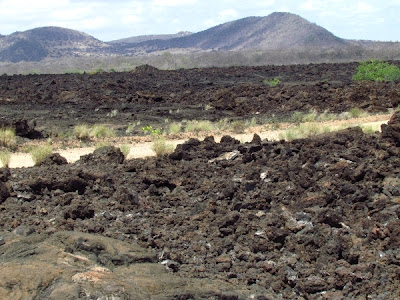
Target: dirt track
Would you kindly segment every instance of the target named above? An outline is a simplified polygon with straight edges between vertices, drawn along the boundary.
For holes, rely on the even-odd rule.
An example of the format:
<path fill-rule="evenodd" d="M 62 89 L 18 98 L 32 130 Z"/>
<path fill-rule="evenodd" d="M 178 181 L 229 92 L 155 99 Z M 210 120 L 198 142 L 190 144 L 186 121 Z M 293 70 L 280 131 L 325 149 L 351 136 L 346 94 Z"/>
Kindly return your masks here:
<path fill-rule="evenodd" d="M 342 121 L 336 121 L 320 123 L 323 125 L 331 126 L 333 129 L 344 125 L 351 126 L 360 125 L 362 124 L 367 126 L 372 125 L 370 126 L 386 124 L 391 115 L 377 115 L 368 117 L 354 119 Z M 232 134 L 233 137 L 242 142 L 250 142 L 253 137 L 253 133 L 256 133 L 263 139 L 274 140 L 279 140 L 279 135 L 285 130 L 270 130 L 266 131 L 261 127 L 256 128 L 251 128 L 246 131 L 253 132 L 251 133 L 239 134 Z M 131 149 L 127 159 L 139 158 L 143 158 L 156 155 L 152 149 L 152 142 L 143 142 L 141 143 L 134 143 L 130 145 Z M 95 149 L 95 147 L 84 147 L 80 148 L 72 148 L 64 150 L 59 149 L 54 152 L 59 153 L 62 157 L 66 158 L 69 163 L 73 163 L 80 159 L 81 156 L 92 153 Z M 30 154 L 17 152 L 12 155 L 9 167 L 12 168 L 30 167 L 35 166 Z M 174 139 L 174 140 L 167 141 L 175 146 L 184 143 L 188 139 Z M 222 136 L 215 136 L 216 141 L 220 140 Z"/>

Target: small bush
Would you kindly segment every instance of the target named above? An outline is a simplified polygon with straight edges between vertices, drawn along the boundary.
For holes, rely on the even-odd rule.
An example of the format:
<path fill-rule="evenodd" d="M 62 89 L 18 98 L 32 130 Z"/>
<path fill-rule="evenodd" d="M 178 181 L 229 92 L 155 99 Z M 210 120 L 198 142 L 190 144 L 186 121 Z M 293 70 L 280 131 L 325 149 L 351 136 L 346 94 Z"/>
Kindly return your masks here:
<path fill-rule="evenodd" d="M 324 112 L 318 115 L 317 120 L 321 122 L 330 121 L 335 120 L 339 118 L 340 117 L 332 113 L 329 113 L 326 109 Z"/>
<path fill-rule="evenodd" d="M 304 122 L 303 119 L 304 117 L 304 113 L 296 111 L 296 112 L 293 113 L 291 117 L 292 122 L 296 124 L 299 124 Z"/>
<path fill-rule="evenodd" d="M 360 63 L 357 69 L 357 73 L 353 76 L 353 80 L 360 81 L 364 80 L 373 81 L 394 81 L 400 79 L 400 70 L 397 66 L 388 64 L 389 63 L 377 60 L 371 60 L 364 62 Z"/>
<path fill-rule="evenodd" d="M 114 137 L 116 135 L 115 134 L 114 130 L 104 125 L 93 125 L 92 127 L 86 124 L 79 124 L 74 127 L 74 134 L 77 139 L 82 140 L 88 140 L 92 138 Z"/>
<path fill-rule="evenodd" d="M 108 142 L 100 142 L 96 144 L 95 149 L 97 150 L 101 148 L 110 146 L 112 145 Z"/>
<path fill-rule="evenodd" d="M 120 149 L 123 154 L 126 160 L 126 158 L 127 158 L 129 154 L 131 149 L 130 145 L 126 144 L 124 144 L 120 146 Z"/>
<path fill-rule="evenodd" d="M 8 148 L 12 148 L 16 143 L 16 137 L 15 130 L 10 128 L 0 128 L 0 146 L 2 146 Z"/>
<path fill-rule="evenodd" d="M 246 129 L 246 125 L 245 122 L 241 121 L 234 121 L 233 123 L 232 121 L 231 128 L 234 133 L 244 133 L 245 129 Z"/>
<path fill-rule="evenodd" d="M 53 147 L 50 145 L 43 145 L 35 148 L 31 151 L 32 160 L 33 160 L 35 166 L 40 165 L 45 159 L 48 156 L 53 152 Z"/>
<path fill-rule="evenodd" d="M 303 122 L 315 122 L 317 118 L 317 112 L 314 111 L 304 115 L 303 118 Z"/>
<path fill-rule="evenodd" d="M 199 121 L 195 120 L 187 123 L 186 126 L 185 131 L 188 132 L 196 132 L 207 131 L 211 131 L 216 128 L 215 127 L 213 123 L 207 120 L 205 120 Z"/>
<path fill-rule="evenodd" d="M 158 138 L 154 138 L 152 149 L 156 154 L 158 156 L 160 156 L 172 153 L 174 151 L 174 147 L 173 144 L 167 142 L 165 138 L 163 137 L 156 137 Z"/>
<path fill-rule="evenodd" d="M 380 132 L 381 128 L 381 125 L 379 124 L 372 124 L 370 125 L 360 125 L 360 126 L 362 130 L 365 134 L 373 134 L 377 132 Z"/>
<path fill-rule="evenodd" d="M 225 131 L 229 130 L 231 125 L 230 124 L 229 120 L 226 118 L 223 119 L 218 121 L 218 123 L 216 125 L 219 130 Z"/>
<path fill-rule="evenodd" d="M 115 136 L 115 134 L 114 130 L 104 125 L 95 125 L 91 128 L 90 132 L 90 136 L 94 138 L 113 137 Z"/>
<path fill-rule="evenodd" d="M 9 151 L 5 150 L 6 151 L 0 151 L 0 161 L 3 167 L 4 167 L 8 168 L 10 163 L 11 157 L 11 153 Z"/>
<path fill-rule="evenodd" d="M 305 124 L 302 124 L 298 126 L 289 128 L 285 131 L 280 134 L 278 138 L 283 139 L 290 141 L 295 139 L 306 138 L 318 135 L 318 134 L 327 133 L 333 130 L 328 126 L 315 126 L 315 124 L 309 123 Z"/>
<path fill-rule="evenodd" d="M 353 118 L 359 118 L 368 116 L 368 114 L 366 112 L 359 108 L 354 108 L 350 109 L 349 113 L 352 119 Z"/>
<path fill-rule="evenodd" d="M 275 77 L 274 79 L 270 80 L 265 79 L 263 82 L 265 84 L 271 86 L 269 87 L 274 87 L 280 84 L 282 82 L 277 78 Z"/>
<path fill-rule="evenodd" d="M 153 136 L 157 136 L 161 134 L 161 130 L 160 129 L 156 129 L 154 128 L 150 125 L 147 126 L 142 128 L 143 132 L 147 134 L 149 134 Z"/>
<path fill-rule="evenodd" d="M 80 124 L 75 126 L 73 131 L 76 138 L 80 140 L 88 140 L 90 137 L 90 129 L 89 125 L 85 124 Z"/>
<path fill-rule="evenodd" d="M 182 130 L 182 124 L 180 123 L 172 122 L 174 123 L 169 124 L 168 131 L 168 133 L 174 135 L 180 133 Z"/>

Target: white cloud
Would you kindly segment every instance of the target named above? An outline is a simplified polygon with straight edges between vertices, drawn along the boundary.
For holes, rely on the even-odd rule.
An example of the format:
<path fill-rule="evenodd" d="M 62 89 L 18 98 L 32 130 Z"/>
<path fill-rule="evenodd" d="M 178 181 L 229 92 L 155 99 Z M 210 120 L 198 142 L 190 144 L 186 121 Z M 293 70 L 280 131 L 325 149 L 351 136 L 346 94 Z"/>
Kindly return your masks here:
<path fill-rule="evenodd" d="M 152 5 L 156 6 L 167 7 L 173 7 L 185 5 L 192 5 L 198 2 L 198 0 L 153 0 Z"/>
<path fill-rule="evenodd" d="M 227 9 L 220 12 L 219 13 L 219 19 L 222 20 L 228 20 L 237 18 L 239 15 L 239 14 L 236 10 L 232 9 Z"/>
<path fill-rule="evenodd" d="M 357 5 L 357 13 L 364 14 L 373 14 L 376 10 L 376 8 L 375 8 L 369 4 L 361 1 L 359 1 Z"/>

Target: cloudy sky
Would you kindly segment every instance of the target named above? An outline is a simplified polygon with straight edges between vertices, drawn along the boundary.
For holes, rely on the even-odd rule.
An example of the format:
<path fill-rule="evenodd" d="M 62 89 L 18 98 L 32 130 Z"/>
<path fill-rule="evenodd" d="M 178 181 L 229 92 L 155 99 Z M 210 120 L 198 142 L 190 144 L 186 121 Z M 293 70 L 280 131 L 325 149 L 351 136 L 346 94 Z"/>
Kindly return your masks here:
<path fill-rule="evenodd" d="M 250 16 L 265 16 L 276 11 L 283 11 L 297 14 L 312 22 L 324 27 L 339 37 L 351 39 L 362 39 L 392 41 L 400 41 L 400 0 L 246 0 L 115 0 L 111 1 L 97 0 L 0 0 L 0 34 L 8 34 L 44 26 L 60 26 L 85 32 L 103 41 L 108 41 L 132 36 L 153 34 L 176 33 L 180 31 L 188 31 L 197 32 L 222 23 Z"/>

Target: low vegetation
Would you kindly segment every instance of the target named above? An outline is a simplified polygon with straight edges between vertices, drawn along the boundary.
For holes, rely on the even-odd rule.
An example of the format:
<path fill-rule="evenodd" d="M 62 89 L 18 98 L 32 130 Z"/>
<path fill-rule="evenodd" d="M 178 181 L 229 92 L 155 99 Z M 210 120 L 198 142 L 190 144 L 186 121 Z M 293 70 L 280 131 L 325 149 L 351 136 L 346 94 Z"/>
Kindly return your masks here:
<path fill-rule="evenodd" d="M 160 156 L 172 153 L 173 152 L 175 148 L 173 144 L 169 142 L 168 143 L 164 136 L 157 136 L 159 137 L 155 137 L 153 140 L 152 150 L 155 152 L 156 156 Z"/>
<path fill-rule="evenodd" d="M 75 126 L 73 131 L 76 138 L 80 140 L 88 140 L 94 138 L 114 137 L 116 135 L 115 134 L 114 130 L 104 125 L 96 125 L 90 126 L 86 124 L 80 124 Z"/>
<path fill-rule="evenodd" d="M 210 121 L 206 120 L 193 120 L 187 122 L 185 129 L 186 132 L 194 132 L 196 133 L 206 131 L 212 131 L 216 129 L 216 128 L 215 124 Z"/>
<path fill-rule="evenodd" d="M 275 78 L 271 80 L 266 79 L 262 82 L 266 85 L 269 85 L 270 87 L 274 87 L 280 84 L 282 82 L 277 78 L 275 76 Z"/>
<path fill-rule="evenodd" d="M 2 167 L 4 167 L 8 168 L 10 163 L 11 158 L 11 154 L 10 151 L 6 150 L 2 151 L 0 151 L 0 161 L 2 165 Z"/>
<path fill-rule="evenodd" d="M 167 142 L 166 138 L 162 135 L 161 130 L 153 128 L 151 125 L 142 128 L 142 130 L 146 133 L 151 135 L 153 140 L 152 150 L 155 152 L 156 156 L 160 156 L 172 153 L 173 152 L 175 148 L 173 144 L 169 142 Z"/>
<path fill-rule="evenodd" d="M 34 148 L 30 153 L 35 166 L 37 166 L 41 164 L 53 151 L 53 147 L 50 145 L 42 145 Z"/>
<path fill-rule="evenodd" d="M 375 60 L 371 60 L 360 63 L 357 69 L 357 73 L 353 76 L 353 80 L 360 81 L 364 80 L 373 81 L 391 81 L 400 80 L 400 69 L 396 66 L 383 61 Z"/>
<path fill-rule="evenodd" d="M 0 128 L 0 145 L 1 147 L 10 148 L 14 147 L 16 143 L 16 137 L 15 130 L 10 128 Z"/>
<path fill-rule="evenodd" d="M 125 160 L 128 156 L 130 152 L 131 148 L 131 146 L 127 144 L 124 144 L 119 147 L 125 158 Z"/>
<path fill-rule="evenodd" d="M 331 126 L 323 126 L 319 125 L 317 126 L 313 123 L 307 123 L 292 127 L 291 127 L 286 130 L 279 135 L 279 138 L 288 141 L 298 139 L 311 137 L 320 134 L 331 132 L 332 130 Z"/>

